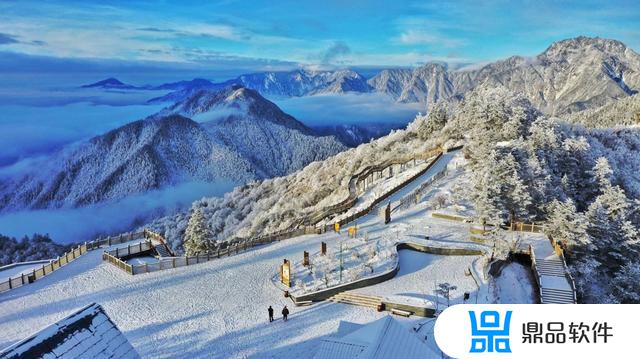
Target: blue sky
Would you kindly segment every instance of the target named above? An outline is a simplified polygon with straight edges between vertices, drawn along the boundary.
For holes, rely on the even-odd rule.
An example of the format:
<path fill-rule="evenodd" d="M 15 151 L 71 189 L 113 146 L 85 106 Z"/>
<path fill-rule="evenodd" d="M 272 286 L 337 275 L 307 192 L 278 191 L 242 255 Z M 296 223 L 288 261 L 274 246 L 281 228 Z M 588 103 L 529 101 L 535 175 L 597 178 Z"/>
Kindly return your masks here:
<path fill-rule="evenodd" d="M 0 73 L 59 71 L 67 66 L 69 71 L 90 71 L 93 67 L 127 69 L 134 73 L 144 69 L 172 68 L 179 72 L 236 70 L 241 72 L 286 69 L 300 65 L 366 67 L 416 66 L 429 61 L 444 61 L 450 63 L 474 63 L 494 60 L 515 54 L 534 55 L 544 50 L 551 42 L 580 35 L 596 36 L 619 39 L 635 49 L 640 49 L 640 7 L 635 1 L 460 1 L 456 2 L 331 0 L 317 1 L 168 1 L 101 1 L 99 5 L 81 1 L 0 1 L 0 51 L 5 53 L 0 63 Z"/>

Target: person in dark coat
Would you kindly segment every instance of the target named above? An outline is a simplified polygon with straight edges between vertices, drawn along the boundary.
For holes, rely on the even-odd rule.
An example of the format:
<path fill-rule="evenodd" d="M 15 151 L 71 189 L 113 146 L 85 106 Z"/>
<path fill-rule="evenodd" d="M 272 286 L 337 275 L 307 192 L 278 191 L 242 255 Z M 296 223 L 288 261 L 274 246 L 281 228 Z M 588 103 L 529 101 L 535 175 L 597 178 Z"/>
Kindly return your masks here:
<path fill-rule="evenodd" d="M 283 319 L 285 321 L 287 321 L 288 317 L 289 311 L 286 305 L 285 305 L 282 311 Z"/>
<path fill-rule="evenodd" d="M 268 309 L 269 318 L 269 322 L 273 322 L 274 318 L 273 319 L 274 311 L 273 309 L 270 305 Z"/>

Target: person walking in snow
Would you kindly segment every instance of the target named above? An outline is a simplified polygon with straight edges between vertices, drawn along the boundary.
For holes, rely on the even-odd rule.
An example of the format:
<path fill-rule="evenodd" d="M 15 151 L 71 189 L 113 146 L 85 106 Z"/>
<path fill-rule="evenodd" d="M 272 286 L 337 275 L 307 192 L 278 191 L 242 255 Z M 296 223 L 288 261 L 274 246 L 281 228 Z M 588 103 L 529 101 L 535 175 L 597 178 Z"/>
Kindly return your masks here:
<path fill-rule="evenodd" d="M 285 305 L 282 311 L 283 319 L 285 321 L 287 321 L 288 317 L 289 311 L 286 305 Z"/>
<path fill-rule="evenodd" d="M 269 322 L 273 322 L 274 318 L 273 320 L 274 311 L 272 307 L 270 305 L 268 309 L 269 318 Z"/>

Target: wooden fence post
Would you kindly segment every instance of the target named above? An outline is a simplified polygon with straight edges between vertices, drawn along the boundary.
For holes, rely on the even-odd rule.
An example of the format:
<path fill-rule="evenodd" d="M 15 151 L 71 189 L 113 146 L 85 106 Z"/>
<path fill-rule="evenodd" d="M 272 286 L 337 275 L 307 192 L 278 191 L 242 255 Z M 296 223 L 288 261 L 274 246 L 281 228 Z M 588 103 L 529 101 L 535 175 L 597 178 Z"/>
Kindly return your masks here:
<path fill-rule="evenodd" d="M 176 267 L 175 262 L 175 257 L 173 257 L 172 260 L 172 267 L 175 268 Z"/>
<path fill-rule="evenodd" d="M 184 265 L 188 266 L 189 264 L 189 258 L 185 253 L 185 262 L 186 264 Z"/>

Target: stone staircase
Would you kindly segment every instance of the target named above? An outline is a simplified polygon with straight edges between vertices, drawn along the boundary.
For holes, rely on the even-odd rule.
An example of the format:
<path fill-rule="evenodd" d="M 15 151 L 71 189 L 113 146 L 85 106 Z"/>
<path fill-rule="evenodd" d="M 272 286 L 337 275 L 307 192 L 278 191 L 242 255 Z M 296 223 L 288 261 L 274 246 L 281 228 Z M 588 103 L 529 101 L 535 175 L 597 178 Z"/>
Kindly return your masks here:
<path fill-rule="evenodd" d="M 560 277 L 566 278 L 566 269 L 561 258 L 556 256 L 553 256 L 540 260 L 536 262 L 536 268 L 539 276 Z M 554 288 L 548 288 L 543 286 L 541 289 L 541 302 L 547 304 L 571 304 L 575 303 L 573 291 L 569 290 Z"/>
<path fill-rule="evenodd" d="M 361 306 L 370 308 L 375 309 L 382 303 L 382 298 L 376 296 L 372 296 L 358 293 L 354 292 L 345 291 L 337 294 L 329 298 L 328 300 L 335 303 L 341 303 Z"/>

